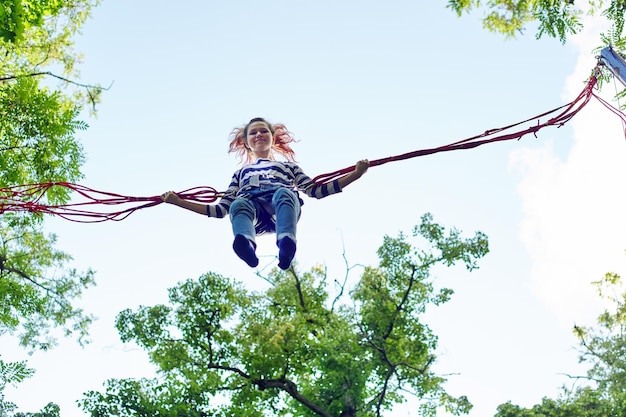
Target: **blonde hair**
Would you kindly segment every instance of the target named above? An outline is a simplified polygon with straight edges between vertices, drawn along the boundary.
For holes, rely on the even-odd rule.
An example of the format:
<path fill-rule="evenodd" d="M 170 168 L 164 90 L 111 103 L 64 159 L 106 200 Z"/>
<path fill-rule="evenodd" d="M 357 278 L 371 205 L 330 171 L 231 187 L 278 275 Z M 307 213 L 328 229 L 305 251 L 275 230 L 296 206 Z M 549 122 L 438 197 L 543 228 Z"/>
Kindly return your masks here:
<path fill-rule="evenodd" d="M 258 117 L 252 119 L 244 126 L 233 129 L 229 136 L 230 143 L 228 152 L 236 154 L 240 161 L 244 161 L 248 163 L 254 162 L 252 151 L 247 145 L 246 139 L 249 127 L 252 123 L 259 122 L 266 124 L 273 137 L 272 150 L 284 156 L 288 161 L 295 162 L 295 153 L 289 144 L 296 141 L 292 134 L 284 124 L 272 124 L 263 118 Z"/>

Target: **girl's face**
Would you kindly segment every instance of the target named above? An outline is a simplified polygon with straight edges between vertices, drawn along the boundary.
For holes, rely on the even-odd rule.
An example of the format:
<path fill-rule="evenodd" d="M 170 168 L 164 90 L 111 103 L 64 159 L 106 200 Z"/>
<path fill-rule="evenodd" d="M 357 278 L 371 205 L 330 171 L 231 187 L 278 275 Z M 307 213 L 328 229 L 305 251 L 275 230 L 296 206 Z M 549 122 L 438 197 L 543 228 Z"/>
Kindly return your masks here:
<path fill-rule="evenodd" d="M 259 158 L 268 158 L 271 152 L 273 141 L 273 136 L 269 127 L 267 124 L 261 121 L 257 121 L 248 126 L 246 142 L 251 151 Z"/>

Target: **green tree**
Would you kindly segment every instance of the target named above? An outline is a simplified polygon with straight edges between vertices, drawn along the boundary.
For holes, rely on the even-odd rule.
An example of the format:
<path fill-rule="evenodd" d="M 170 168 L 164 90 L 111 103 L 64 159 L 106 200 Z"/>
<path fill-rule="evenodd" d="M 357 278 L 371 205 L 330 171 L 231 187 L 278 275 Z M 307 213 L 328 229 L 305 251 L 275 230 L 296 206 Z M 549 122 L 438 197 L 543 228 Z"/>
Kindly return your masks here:
<path fill-rule="evenodd" d="M 580 360 L 592 365 L 585 377 L 595 384 L 599 392 L 620 410 L 622 410 L 622 414 L 626 413 L 626 292 L 622 284 L 620 275 L 613 273 L 607 273 L 603 279 L 595 282 L 599 295 L 609 303 L 609 307 L 599 316 L 595 327 L 585 327 L 575 326 L 574 331 L 580 342 L 581 351 Z"/>
<path fill-rule="evenodd" d="M 524 408 L 514 405 L 509 402 L 498 406 L 497 412 L 494 417 L 611 417 L 624 415 L 624 409 L 618 407 L 597 390 L 589 387 L 585 387 L 576 390 L 571 393 L 565 392 L 556 400 L 544 398 L 541 403 L 529 408 Z"/>
<path fill-rule="evenodd" d="M 38 412 L 32 413 L 28 412 L 27 414 L 22 412 L 16 413 L 14 417 L 60 417 L 60 408 L 57 404 L 49 403 L 42 410 Z"/>
<path fill-rule="evenodd" d="M 16 408 L 15 404 L 4 399 L 4 390 L 7 385 L 15 385 L 32 375 L 34 371 L 33 369 L 27 367 L 26 362 L 12 362 L 8 363 L 0 359 L 0 416 L 3 417 L 10 415 Z"/>
<path fill-rule="evenodd" d="M 22 41 L 29 28 L 43 26 L 45 18 L 53 17 L 57 15 L 64 6 L 65 1 L 61 0 L 0 0 L 0 38 L 6 42 L 17 42 Z"/>
<path fill-rule="evenodd" d="M 521 33 L 532 24 L 536 24 L 536 37 L 539 38 L 545 35 L 556 38 L 565 43 L 568 36 L 578 33 L 583 27 L 581 20 L 583 13 L 580 3 L 572 0 L 530 0 L 526 1 L 492 0 L 485 2 L 478 0 L 449 0 L 447 7 L 456 12 L 459 16 L 477 9 L 484 11 L 483 26 L 490 31 L 501 33 L 508 37 L 513 37 Z M 589 0 L 586 4 L 586 12 L 592 15 L 599 13 L 611 22 L 611 26 L 607 33 L 602 35 L 605 44 L 612 44 L 620 48 L 624 47 L 623 31 L 626 8 L 626 0 Z"/>
<path fill-rule="evenodd" d="M 97 85 L 90 85 L 79 82 L 80 76 L 76 63 L 83 57 L 74 50 L 73 38 L 90 14 L 91 10 L 99 4 L 100 0 L 0 0 L 0 87 L 4 87 L 25 78 L 37 79 L 36 87 L 49 95 L 58 95 L 57 99 L 66 107 L 76 107 L 80 109 L 86 102 L 94 106 L 98 102 L 102 88 Z M 24 114 L 24 119 L 38 116 L 36 112 Z M 17 30 L 12 26 L 21 26 Z M 39 86 L 42 81 L 46 86 Z M 6 35 L 9 31 L 14 35 Z"/>
<path fill-rule="evenodd" d="M 169 304 L 123 311 L 118 315 L 116 324 L 123 341 L 136 343 L 148 352 L 151 360 L 159 368 L 158 379 L 108 380 L 105 392 L 89 391 L 79 404 L 92 416 L 234 416 L 292 415 L 297 416 L 380 416 L 411 393 L 419 399 L 423 415 L 433 417 L 440 406 L 456 415 L 467 413 L 472 406 L 466 397 L 452 397 L 444 389 L 445 379 L 433 371 L 437 338 L 421 317 L 427 308 L 447 302 L 453 293 L 449 288 L 436 288 L 430 276 L 431 269 L 437 265 L 452 266 L 460 262 L 470 271 L 477 267 L 476 261 L 488 252 L 487 237 L 480 232 L 465 240 L 456 229 L 447 231 L 426 214 L 412 233 L 425 249 L 414 248 L 405 235 L 386 237 L 378 252 L 380 260 L 378 267 L 366 267 L 352 290 L 348 292 L 348 272 L 332 298 L 329 292 L 324 268 L 317 267 L 306 273 L 274 270 L 268 279 L 272 284 L 266 292 L 251 293 L 234 280 L 208 272 L 196 280 L 188 280 L 169 290 Z"/>
<path fill-rule="evenodd" d="M 85 156 L 77 134 L 88 126 L 78 117 L 84 106 L 97 103 L 101 88 L 80 83 L 76 63 L 81 56 L 74 51 L 72 39 L 99 0 L 0 0 L 0 335 L 17 335 L 20 344 L 28 349 L 47 349 L 53 346 L 58 335 L 50 331 L 59 327 L 63 335 L 75 334 L 81 343 L 85 341 L 92 317 L 73 304 L 84 290 L 94 284 L 92 270 L 80 272 L 70 268 L 71 256 L 55 248 L 56 236 L 43 233 L 43 216 L 5 211 L 13 189 L 25 184 L 59 181 L 77 182 Z M 0 409 L 3 417 L 13 415 L 15 406 L 3 398 L 6 384 L 16 384 L 33 373 L 23 362 L 0 362 Z M 62 204 L 70 199 L 69 191 L 61 187 L 52 187 L 44 196 L 32 196 L 45 204 Z M 32 416 L 58 416 L 53 403 Z"/>
<path fill-rule="evenodd" d="M 52 326 L 61 325 L 69 332 L 77 332 L 80 339 L 86 335 L 91 318 L 72 306 L 71 301 L 80 295 L 82 290 L 93 283 L 92 272 L 79 273 L 73 270 L 62 271 L 71 259 L 69 255 L 54 248 L 56 237 L 52 235 L 46 236 L 42 229 L 42 216 L 28 214 L 4 212 L 0 221 L 0 332 L 19 333 L 21 344 L 29 348 L 47 349 L 55 343 L 48 331 Z M 74 132 L 83 129 L 87 126 L 77 119 L 80 107 L 57 91 L 50 91 L 40 86 L 36 79 L 29 77 L 7 82 L 0 88 L 0 184 L 2 188 L 27 184 L 55 181 L 76 181 L 81 175 L 79 170 L 84 158 L 82 148 Z M 68 201 L 69 195 L 65 188 L 52 189 L 42 200 L 50 205 Z M 3 191 L 3 198 L 10 198 L 9 191 Z"/>
<path fill-rule="evenodd" d="M 621 277 L 615 273 L 607 273 L 602 280 L 595 282 L 599 294 L 609 302 L 609 307 L 599 316 L 595 327 L 585 327 L 575 326 L 574 331 L 580 342 L 580 361 L 591 365 L 585 376 L 572 377 L 578 380 L 587 381 L 586 385 L 574 390 L 565 389 L 557 400 L 543 398 L 542 403 L 527 409 L 508 403 L 500 405 L 496 417 L 609 417 L 626 415 L 626 293 L 621 284 Z"/>
<path fill-rule="evenodd" d="M 78 118 L 85 103 L 97 98 L 92 89 L 60 80 L 78 75 L 73 65 L 78 57 L 73 50 L 71 39 L 88 15 L 89 10 L 97 4 L 97 0 L 78 0 L 70 2 L 52 0 L 19 2 L 25 11 L 23 18 L 29 22 L 24 29 L 23 36 L 17 36 L 9 41 L 0 38 L 0 150 L 0 202 L 11 197 L 9 187 L 54 181 L 74 182 L 82 177 L 80 169 L 84 161 L 84 153 L 76 134 L 88 126 Z M 72 300 L 80 296 L 82 290 L 93 284 L 93 271 L 79 272 L 67 268 L 71 256 L 54 248 L 55 236 L 43 234 L 41 215 L 3 212 L 0 221 L 0 333 L 19 333 L 21 344 L 27 347 L 46 349 L 55 343 L 48 331 L 52 326 L 62 326 L 67 333 L 76 333 L 80 339 L 86 336 L 90 317 L 72 305 Z M 70 199 L 69 191 L 62 187 L 53 187 L 39 200 L 46 204 L 62 204 Z M 45 80 L 49 68 L 59 68 L 62 74 L 49 77 L 62 83 L 54 86 Z M 4 11 L 11 1 L 3 1 Z"/>

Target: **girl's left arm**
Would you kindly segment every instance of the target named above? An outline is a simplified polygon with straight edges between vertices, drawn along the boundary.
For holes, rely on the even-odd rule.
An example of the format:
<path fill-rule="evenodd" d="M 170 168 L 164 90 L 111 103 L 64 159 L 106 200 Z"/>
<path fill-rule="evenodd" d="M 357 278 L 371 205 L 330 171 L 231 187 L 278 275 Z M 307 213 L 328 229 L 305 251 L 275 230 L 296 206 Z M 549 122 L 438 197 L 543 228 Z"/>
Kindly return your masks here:
<path fill-rule="evenodd" d="M 341 189 L 345 188 L 348 185 L 360 178 L 364 174 L 366 173 L 369 167 L 369 161 L 366 159 L 360 160 L 355 164 L 355 170 L 348 174 L 338 179 L 338 183 Z"/>

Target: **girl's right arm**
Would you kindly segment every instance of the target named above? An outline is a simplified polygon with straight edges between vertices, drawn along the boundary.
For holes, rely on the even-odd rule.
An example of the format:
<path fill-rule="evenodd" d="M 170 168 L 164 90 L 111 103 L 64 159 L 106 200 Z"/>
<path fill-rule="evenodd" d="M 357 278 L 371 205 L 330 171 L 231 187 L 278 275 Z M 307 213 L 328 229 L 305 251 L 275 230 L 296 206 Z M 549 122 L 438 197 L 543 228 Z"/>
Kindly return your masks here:
<path fill-rule="evenodd" d="M 230 205 L 234 200 L 239 189 L 239 170 L 234 173 L 229 186 L 227 190 L 223 193 L 219 202 L 215 204 L 203 204 L 185 200 L 172 191 L 165 192 L 160 197 L 163 202 L 175 205 L 190 211 L 211 217 L 218 218 L 223 218 L 228 214 Z"/>
<path fill-rule="evenodd" d="M 162 201 L 166 203 L 175 205 L 180 207 L 203 215 L 207 215 L 207 205 L 185 200 L 179 197 L 176 193 L 172 191 L 168 191 L 160 196 Z"/>

